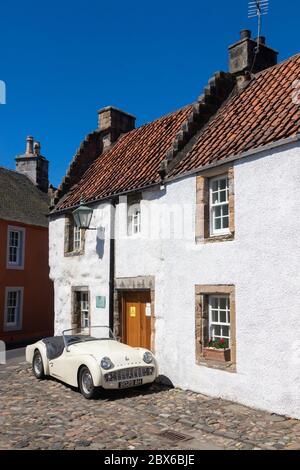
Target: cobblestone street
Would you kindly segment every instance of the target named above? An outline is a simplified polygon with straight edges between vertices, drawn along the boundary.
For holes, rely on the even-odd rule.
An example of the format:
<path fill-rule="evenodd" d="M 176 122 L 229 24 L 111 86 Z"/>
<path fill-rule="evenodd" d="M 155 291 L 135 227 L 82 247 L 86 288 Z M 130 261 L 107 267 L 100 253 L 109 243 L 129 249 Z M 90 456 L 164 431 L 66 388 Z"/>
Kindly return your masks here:
<path fill-rule="evenodd" d="M 149 450 L 202 449 L 300 449 L 300 422 L 295 420 L 250 409 L 230 402 L 176 389 L 170 389 L 154 385 L 149 391 L 133 390 L 104 394 L 100 399 L 93 401 L 86 400 L 75 390 L 53 380 L 37 381 L 28 366 L 23 363 L 19 365 L 10 365 L 0 371 L 0 449 L 143 449 Z M 165 430 L 172 431 L 180 434 L 173 436 L 162 435 Z"/>

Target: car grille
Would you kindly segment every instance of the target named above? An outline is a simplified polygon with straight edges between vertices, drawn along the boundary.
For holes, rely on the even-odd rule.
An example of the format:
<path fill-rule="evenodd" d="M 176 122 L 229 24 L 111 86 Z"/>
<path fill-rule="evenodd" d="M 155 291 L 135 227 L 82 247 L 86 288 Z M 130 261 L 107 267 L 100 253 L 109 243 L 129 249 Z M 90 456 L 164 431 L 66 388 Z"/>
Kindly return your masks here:
<path fill-rule="evenodd" d="M 104 374 L 104 378 L 106 382 L 119 381 L 133 379 L 140 378 L 148 376 L 153 375 L 154 371 L 154 367 L 134 367 L 132 368 L 128 368 L 115 371 Z"/>

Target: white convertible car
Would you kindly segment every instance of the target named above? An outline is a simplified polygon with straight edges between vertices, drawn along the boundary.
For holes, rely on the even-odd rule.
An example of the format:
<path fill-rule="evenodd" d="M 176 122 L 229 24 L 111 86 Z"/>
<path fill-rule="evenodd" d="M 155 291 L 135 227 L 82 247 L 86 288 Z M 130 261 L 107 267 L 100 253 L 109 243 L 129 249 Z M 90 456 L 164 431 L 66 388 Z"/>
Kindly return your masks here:
<path fill-rule="evenodd" d="M 43 339 L 26 348 L 26 360 L 31 363 L 34 375 L 39 379 L 51 376 L 79 389 L 85 398 L 90 399 L 96 396 L 100 388 L 107 389 L 119 389 L 149 385 L 156 379 L 158 372 L 156 360 L 150 351 L 140 348 L 134 348 L 117 341 L 112 332 L 108 327 L 90 327 L 88 334 L 83 330 L 64 330 L 62 335 Z"/>

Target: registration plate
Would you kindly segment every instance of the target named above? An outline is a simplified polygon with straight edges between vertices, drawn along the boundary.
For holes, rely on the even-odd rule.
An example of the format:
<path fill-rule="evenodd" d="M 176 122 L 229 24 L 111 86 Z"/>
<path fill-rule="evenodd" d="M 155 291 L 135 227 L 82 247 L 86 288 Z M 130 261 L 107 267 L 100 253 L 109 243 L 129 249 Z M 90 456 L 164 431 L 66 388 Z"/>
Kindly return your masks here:
<path fill-rule="evenodd" d="M 123 389 L 124 388 L 128 388 L 140 385 L 142 385 L 143 382 L 142 379 L 136 379 L 134 380 L 130 380 L 119 382 L 119 388 Z"/>

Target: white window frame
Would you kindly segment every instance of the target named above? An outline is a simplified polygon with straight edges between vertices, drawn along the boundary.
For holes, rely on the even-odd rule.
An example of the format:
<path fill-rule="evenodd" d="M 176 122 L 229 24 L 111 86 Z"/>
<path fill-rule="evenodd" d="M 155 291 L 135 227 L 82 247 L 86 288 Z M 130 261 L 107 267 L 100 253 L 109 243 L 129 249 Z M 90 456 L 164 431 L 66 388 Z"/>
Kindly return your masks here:
<path fill-rule="evenodd" d="M 212 294 L 208 296 L 208 302 L 209 324 L 209 340 L 215 340 L 224 339 L 228 341 L 228 347 L 230 347 L 231 334 L 230 311 L 230 294 Z M 226 309 L 221 309 L 218 302 L 218 308 L 213 307 L 213 299 L 226 299 Z M 226 317 L 226 322 L 220 322 L 220 312 L 225 313 Z M 221 331 L 220 335 L 216 335 L 214 332 L 214 327 L 216 326 L 220 327 Z M 229 331 L 228 335 L 223 335 L 223 327 L 228 327 Z M 217 312 L 218 320 L 213 320 L 213 312 Z"/>
<path fill-rule="evenodd" d="M 26 232 L 25 228 L 17 226 L 8 226 L 7 233 L 7 253 L 6 257 L 7 261 L 6 265 L 7 269 L 15 269 L 22 270 L 24 269 L 25 251 L 25 236 Z M 11 232 L 15 232 L 19 233 L 19 245 L 15 248 L 17 248 L 17 261 L 13 262 L 9 260 L 10 252 L 10 236 Z"/>
<path fill-rule="evenodd" d="M 5 291 L 5 295 L 4 318 L 4 331 L 16 331 L 22 329 L 23 310 L 23 306 L 24 288 L 22 287 L 6 287 Z M 15 322 L 8 322 L 9 308 L 14 306 L 8 306 L 9 294 L 16 291 L 17 295 L 17 303 L 15 308 L 18 308 L 17 316 Z"/>
<path fill-rule="evenodd" d="M 90 317 L 89 312 L 90 314 L 89 303 L 89 292 L 87 291 L 81 291 L 80 294 L 80 318 L 81 326 L 83 329 L 91 327 L 90 326 Z M 87 320 L 87 324 L 85 324 L 85 320 Z M 86 296 L 86 299 L 82 298 Z"/>
<path fill-rule="evenodd" d="M 222 174 L 224 175 L 219 175 L 213 178 L 210 178 L 209 183 L 209 216 L 210 236 L 214 236 L 230 234 L 229 223 L 229 179 L 227 174 Z M 221 202 L 222 201 L 214 202 L 213 200 L 213 196 L 215 192 L 213 189 L 213 185 L 216 181 L 220 181 L 222 180 L 226 180 L 226 200 Z M 228 220 L 228 227 L 217 229 L 215 227 L 215 221 L 218 217 L 221 221 L 226 217 Z M 223 211 L 224 207 L 228 207 L 227 208 L 228 215 L 222 215 L 215 218 L 215 212 L 216 208 L 220 208 L 221 213 Z M 225 191 L 218 188 L 218 193 Z"/>
<path fill-rule="evenodd" d="M 82 246 L 82 233 L 80 228 L 74 223 L 73 230 L 73 251 L 80 251 Z"/>
<path fill-rule="evenodd" d="M 141 232 L 141 206 L 140 202 L 136 202 L 129 205 L 128 206 L 128 230 L 127 232 L 129 237 L 135 236 L 139 236 Z"/>

